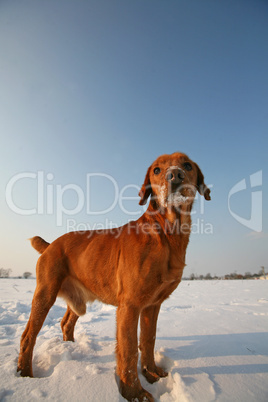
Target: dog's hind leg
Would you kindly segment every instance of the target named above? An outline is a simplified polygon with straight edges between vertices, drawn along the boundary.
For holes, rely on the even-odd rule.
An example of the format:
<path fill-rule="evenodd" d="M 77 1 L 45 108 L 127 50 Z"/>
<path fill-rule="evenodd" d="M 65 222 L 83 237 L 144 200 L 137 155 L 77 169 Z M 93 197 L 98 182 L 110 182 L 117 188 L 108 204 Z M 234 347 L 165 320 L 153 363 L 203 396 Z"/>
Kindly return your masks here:
<path fill-rule="evenodd" d="M 51 268 L 46 264 L 46 260 L 40 257 L 37 267 L 37 286 L 33 297 L 31 313 L 26 327 L 21 337 L 20 352 L 18 362 L 17 371 L 24 377 L 28 376 L 33 378 L 32 363 L 33 350 L 37 336 L 50 309 L 55 301 L 63 279 L 64 267 L 60 264 Z"/>
<path fill-rule="evenodd" d="M 66 312 L 61 322 L 61 326 L 63 335 L 63 340 L 66 341 L 73 341 L 74 343 L 74 328 L 77 321 L 79 317 L 78 315 L 74 313 L 68 305 L 67 308 Z"/>
<path fill-rule="evenodd" d="M 32 307 L 30 317 L 25 330 L 22 335 L 21 340 L 20 352 L 19 356 L 18 365 L 17 371 L 20 371 L 21 376 L 25 377 L 26 376 L 33 377 L 32 366 L 32 358 L 33 350 L 36 340 L 36 338 L 41 328 L 49 310 L 54 303 L 56 298 L 58 289 L 54 289 L 53 293 L 50 289 L 45 288 L 42 286 L 37 286 L 33 299 L 32 303 Z"/>

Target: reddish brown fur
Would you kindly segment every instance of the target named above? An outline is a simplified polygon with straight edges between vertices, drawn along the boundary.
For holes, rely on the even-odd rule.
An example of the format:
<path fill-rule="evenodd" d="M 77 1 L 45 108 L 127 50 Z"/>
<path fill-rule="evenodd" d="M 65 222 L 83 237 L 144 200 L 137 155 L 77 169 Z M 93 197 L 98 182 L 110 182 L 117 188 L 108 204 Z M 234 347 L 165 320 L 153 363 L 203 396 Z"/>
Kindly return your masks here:
<path fill-rule="evenodd" d="M 147 210 L 137 221 L 129 223 L 120 228 L 93 232 L 72 232 L 64 235 L 50 244 L 38 237 L 32 238 L 32 244 L 41 254 L 37 264 L 37 285 L 33 299 L 31 315 L 21 339 L 21 347 L 18 364 L 18 369 L 22 376 L 33 376 L 32 367 L 32 357 L 35 341 L 48 312 L 58 296 L 65 298 L 67 305 L 67 310 L 62 320 L 63 340 L 74 341 L 74 327 L 79 315 L 86 314 L 86 302 L 97 300 L 117 306 L 117 372 L 120 382 L 120 392 L 127 400 L 153 401 L 152 395 L 142 388 L 137 374 L 138 351 L 137 324 L 140 316 L 140 342 L 142 373 L 151 384 L 167 374 L 162 368 L 156 366 L 154 359 L 154 348 L 157 319 L 161 304 L 174 290 L 180 282 L 185 264 L 185 254 L 189 239 L 191 224 L 190 214 L 196 189 L 208 200 L 210 190 L 204 184 L 204 178 L 199 167 L 184 154 L 175 153 L 161 156 L 149 167 L 140 193 L 141 199 L 140 204 L 145 204 L 150 195 L 150 203 Z M 180 193 L 188 199 L 177 207 L 170 205 L 165 206 L 161 200 L 167 192 L 168 183 L 165 174 L 174 166 L 183 169 L 185 174 Z M 192 171 L 185 171 L 185 162 L 191 163 Z M 154 167 L 158 167 L 162 170 L 159 175 L 154 174 Z"/>
<path fill-rule="evenodd" d="M 42 254 L 50 244 L 50 243 L 47 242 L 40 237 L 38 236 L 36 236 L 30 239 L 32 247 L 36 249 L 40 254 Z"/>

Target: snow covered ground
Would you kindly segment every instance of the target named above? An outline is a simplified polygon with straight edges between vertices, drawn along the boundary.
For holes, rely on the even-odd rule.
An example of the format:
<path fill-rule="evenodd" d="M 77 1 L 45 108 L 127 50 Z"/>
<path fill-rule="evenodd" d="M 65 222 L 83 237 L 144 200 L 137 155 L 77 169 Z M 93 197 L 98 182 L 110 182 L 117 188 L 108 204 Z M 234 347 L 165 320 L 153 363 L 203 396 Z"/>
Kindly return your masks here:
<path fill-rule="evenodd" d="M 268 401 L 268 281 L 184 281 L 167 301 L 163 303 L 158 322 L 156 349 L 156 361 L 169 371 L 169 376 L 153 385 L 148 384 L 140 375 L 143 386 L 152 393 L 156 401 L 166 402 L 175 401 Z M 119 394 L 115 379 L 115 307 L 95 303 L 88 307 L 88 313 L 79 319 L 75 331 L 76 342 L 63 342 L 61 336 L 60 321 L 65 311 L 65 303 L 59 298 L 51 310 L 38 337 L 34 352 L 33 367 L 35 378 L 21 378 L 16 372 L 16 365 L 18 354 L 20 337 L 25 327 L 30 311 L 35 284 L 35 279 L 0 279 L 0 401 L 87 401 L 102 402 L 125 401 Z"/>

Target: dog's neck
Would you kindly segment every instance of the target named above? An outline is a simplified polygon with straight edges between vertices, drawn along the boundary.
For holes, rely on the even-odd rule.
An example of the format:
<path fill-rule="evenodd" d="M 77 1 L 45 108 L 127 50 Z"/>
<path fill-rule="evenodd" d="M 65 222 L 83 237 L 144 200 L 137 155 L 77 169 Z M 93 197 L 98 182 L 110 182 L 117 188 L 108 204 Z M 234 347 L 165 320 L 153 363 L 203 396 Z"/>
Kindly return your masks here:
<path fill-rule="evenodd" d="M 179 208 L 172 206 L 166 208 L 157 206 L 154 202 L 151 201 L 147 210 L 145 214 L 149 220 L 157 221 L 160 225 L 163 231 L 166 235 L 181 236 L 185 236 L 189 238 L 191 230 L 191 214 L 192 204 L 182 204 Z"/>
<path fill-rule="evenodd" d="M 182 276 L 185 265 L 186 250 L 188 245 L 191 229 L 191 213 L 192 205 L 188 204 L 184 204 L 179 208 L 161 208 L 163 209 L 156 208 L 154 203 L 150 202 L 148 209 L 143 216 L 153 229 L 155 224 L 160 225 L 162 232 L 156 231 L 160 237 L 164 236 L 168 239 L 169 251 L 168 273 L 170 282 L 176 282 L 180 281 Z"/>

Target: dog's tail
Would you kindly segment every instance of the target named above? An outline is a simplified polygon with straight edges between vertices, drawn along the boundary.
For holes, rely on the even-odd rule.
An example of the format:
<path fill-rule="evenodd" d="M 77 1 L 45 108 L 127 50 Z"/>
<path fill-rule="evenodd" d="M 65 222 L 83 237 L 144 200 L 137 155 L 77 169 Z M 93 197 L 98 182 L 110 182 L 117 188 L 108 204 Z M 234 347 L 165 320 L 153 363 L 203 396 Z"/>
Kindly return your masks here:
<path fill-rule="evenodd" d="M 47 242 L 40 237 L 38 236 L 36 236 L 30 239 L 32 247 L 36 250 L 41 254 L 43 253 L 50 244 L 50 243 Z"/>

